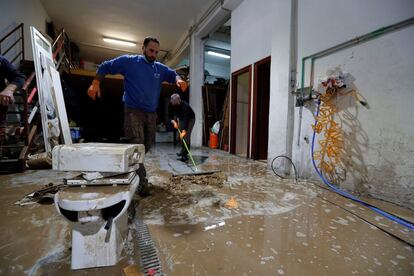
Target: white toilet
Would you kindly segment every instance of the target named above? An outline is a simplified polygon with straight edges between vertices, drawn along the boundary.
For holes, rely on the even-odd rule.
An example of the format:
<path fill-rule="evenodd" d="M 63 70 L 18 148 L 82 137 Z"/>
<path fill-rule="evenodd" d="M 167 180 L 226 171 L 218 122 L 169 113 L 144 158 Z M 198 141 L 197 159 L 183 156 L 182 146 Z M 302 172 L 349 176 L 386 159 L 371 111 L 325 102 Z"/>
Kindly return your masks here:
<path fill-rule="evenodd" d="M 72 227 L 72 254 L 71 269 L 80 269 L 115 265 L 119 261 L 128 231 L 128 209 L 139 184 L 139 178 L 135 171 L 143 161 L 145 150 L 143 145 L 87 143 L 83 144 L 61 145 L 55 147 L 52 152 L 53 164 L 53 169 L 64 171 L 84 171 L 84 176 L 65 180 L 68 186 L 55 195 L 55 205 L 59 214 L 65 217 Z"/>

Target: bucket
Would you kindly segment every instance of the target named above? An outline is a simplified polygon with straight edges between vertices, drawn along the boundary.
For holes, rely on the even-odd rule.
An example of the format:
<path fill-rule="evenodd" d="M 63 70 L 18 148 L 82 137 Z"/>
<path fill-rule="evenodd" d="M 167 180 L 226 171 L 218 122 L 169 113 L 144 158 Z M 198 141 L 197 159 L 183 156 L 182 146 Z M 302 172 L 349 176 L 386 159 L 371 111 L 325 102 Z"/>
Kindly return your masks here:
<path fill-rule="evenodd" d="M 212 149 L 216 149 L 218 146 L 218 135 L 212 132 L 210 132 L 209 148 L 210 147 Z"/>
<path fill-rule="evenodd" d="M 72 140 L 77 141 L 81 138 L 80 132 L 80 128 L 78 127 L 71 127 L 70 130 Z"/>

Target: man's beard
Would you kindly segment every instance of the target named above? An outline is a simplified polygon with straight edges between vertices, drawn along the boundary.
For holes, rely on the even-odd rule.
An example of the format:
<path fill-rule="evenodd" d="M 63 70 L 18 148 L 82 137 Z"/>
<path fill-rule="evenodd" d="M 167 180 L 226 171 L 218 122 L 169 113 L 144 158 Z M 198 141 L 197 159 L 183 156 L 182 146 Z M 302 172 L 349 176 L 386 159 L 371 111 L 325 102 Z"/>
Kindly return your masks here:
<path fill-rule="evenodd" d="M 157 59 L 153 57 L 149 57 L 146 53 L 144 53 L 145 57 L 147 60 L 147 61 L 152 62 L 153 62 Z"/>

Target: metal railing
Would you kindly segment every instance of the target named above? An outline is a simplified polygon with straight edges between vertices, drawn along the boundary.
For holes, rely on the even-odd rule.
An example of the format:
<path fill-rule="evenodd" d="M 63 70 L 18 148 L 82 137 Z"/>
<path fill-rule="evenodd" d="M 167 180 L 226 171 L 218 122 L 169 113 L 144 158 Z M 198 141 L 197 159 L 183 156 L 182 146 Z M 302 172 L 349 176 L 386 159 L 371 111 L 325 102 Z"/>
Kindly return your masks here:
<path fill-rule="evenodd" d="M 17 58 L 21 57 L 20 61 L 25 59 L 24 48 L 24 24 L 22 23 L 16 27 L 0 39 L 0 55 L 4 56 L 8 53 L 13 49 L 17 49 L 16 47 L 20 45 L 19 50 L 18 48 L 17 53 L 12 59 L 7 59 L 10 60 L 10 64 L 15 62 Z M 3 50 L 1 46 L 4 41 L 13 36 L 14 35 L 18 35 L 17 39 L 6 48 L 8 49 Z"/>
<path fill-rule="evenodd" d="M 53 53 L 53 58 L 55 61 L 57 71 L 63 63 L 69 69 L 74 68 L 72 61 L 71 51 L 70 44 L 70 40 L 67 34 L 64 29 L 61 29 L 60 33 L 59 34 L 54 41 L 52 45 Z"/>
<path fill-rule="evenodd" d="M 28 155 L 36 133 L 37 131 L 37 125 L 32 123 L 35 116 L 39 109 L 37 99 L 34 98 L 38 93 L 35 80 L 36 80 L 35 72 L 32 72 L 27 79 L 20 91 L 23 101 L 23 109 L 22 114 L 24 119 L 21 121 L 22 131 L 23 131 L 24 145 L 19 156 L 18 160 L 8 160 L 19 162 L 19 170 L 23 171 L 25 167 L 25 161 Z M 19 62 L 25 59 L 24 46 L 24 24 L 22 23 L 16 27 L 0 39 L 0 55 L 12 54 L 16 53 L 16 56 L 7 59 L 11 62 L 9 63 Z M 52 44 L 53 58 L 57 71 L 63 65 L 69 69 L 74 68 L 71 57 L 70 39 L 63 28 Z M 22 146 L 19 144 L 7 145 L 10 148 Z M 2 43 L 6 44 L 7 41 L 7 48 L 2 49 Z M 29 111 L 29 105 L 33 107 L 30 113 Z M 16 60 L 20 57 L 20 60 Z M 7 147 L 4 144 L 3 147 Z"/>
<path fill-rule="evenodd" d="M 21 132 L 21 136 L 24 140 L 24 144 L 23 146 L 19 143 L 3 145 L 1 146 L 5 148 L 21 148 L 21 149 L 18 159 L 6 159 L 6 162 L 16 164 L 12 166 L 12 170 L 23 171 L 25 167 L 25 161 L 29 152 L 36 130 L 36 126 L 33 126 L 29 134 L 29 129 L 30 125 L 28 121 L 28 116 L 29 110 L 27 98 L 28 98 L 28 91 L 33 85 L 33 81 L 35 78 L 35 74 L 33 71 L 28 77 L 23 86 L 14 94 L 21 96 L 22 102 L 17 102 L 14 104 L 23 105 L 23 110 L 18 112 L 22 114 L 22 116 L 20 120 L 19 127 L 22 127 Z M 4 56 L 11 64 L 15 64 L 17 68 L 21 66 L 21 61 L 25 60 L 24 37 L 24 24 L 22 23 L 0 38 L 0 55 Z M 3 166 L 4 160 L 0 160 Z M 12 111 L 8 111 L 8 113 L 12 113 Z"/>

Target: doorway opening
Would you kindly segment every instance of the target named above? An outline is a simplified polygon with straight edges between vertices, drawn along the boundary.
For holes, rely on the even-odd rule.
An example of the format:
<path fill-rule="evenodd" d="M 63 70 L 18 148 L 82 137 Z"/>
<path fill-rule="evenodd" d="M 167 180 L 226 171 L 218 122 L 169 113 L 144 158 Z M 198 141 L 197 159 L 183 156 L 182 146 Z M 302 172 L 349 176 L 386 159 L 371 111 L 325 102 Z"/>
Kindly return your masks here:
<path fill-rule="evenodd" d="M 250 147 L 249 149 L 250 135 L 250 112 L 251 100 L 250 102 L 251 94 L 251 65 L 237 71 L 232 74 L 231 111 L 231 143 L 230 152 L 243 157 L 249 157 Z"/>
<path fill-rule="evenodd" d="M 269 111 L 270 89 L 270 72 L 271 58 L 269 57 L 259 61 L 254 64 L 254 76 L 253 99 L 252 133 L 251 158 L 255 160 L 267 160 L 268 146 L 268 138 L 269 134 L 268 130 L 269 122 Z"/>

